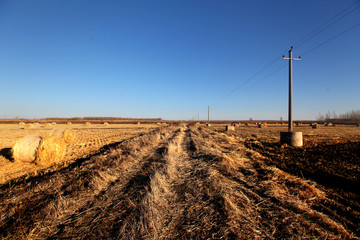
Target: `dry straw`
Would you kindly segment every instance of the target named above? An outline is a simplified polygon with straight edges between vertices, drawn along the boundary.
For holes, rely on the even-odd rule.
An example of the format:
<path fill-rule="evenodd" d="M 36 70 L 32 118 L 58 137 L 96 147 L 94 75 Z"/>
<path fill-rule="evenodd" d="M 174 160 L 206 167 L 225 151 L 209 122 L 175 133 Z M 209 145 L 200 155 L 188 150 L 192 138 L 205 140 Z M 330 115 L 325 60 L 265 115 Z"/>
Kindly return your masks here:
<path fill-rule="evenodd" d="M 104 127 L 108 127 L 109 125 L 108 121 L 107 123 L 106 121 L 103 125 Z"/>
<path fill-rule="evenodd" d="M 50 135 L 50 136 L 54 136 L 60 138 L 61 138 L 68 144 L 73 143 L 76 137 L 76 136 L 73 130 L 71 129 L 65 129 L 67 130 L 61 129 L 54 129 Z"/>
<path fill-rule="evenodd" d="M 76 136 L 73 130 L 71 129 L 67 129 L 63 132 L 62 137 L 67 144 L 73 143 L 76 137 Z"/>
<path fill-rule="evenodd" d="M 92 124 L 90 122 L 86 122 L 86 126 L 90 126 Z"/>
<path fill-rule="evenodd" d="M 12 150 L 13 157 L 16 162 L 34 162 L 36 158 L 36 153 L 39 145 L 42 139 L 41 137 L 37 136 L 27 136 L 23 138 L 18 140 L 17 141 L 13 147 Z"/>
<path fill-rule="evenodd" d="M 38 148 L 36 155 L 36 163 L 41 166 L 49 166 L 53 163 L 58 163 L 62 161 L 65 155 L 66 151 L 66 145 L 65 141 L 61 138 L 54 136 L 47 136 L 42 139 Z"/>
<path fill-rule="evenodd" d="M 53 163 L 57 163 L 61 161 L 64 157 L 66 152 L 66 145 L 63 139 L 56 136 L 48 136 L 43 138 L 39 136 L 26 136 L 16 142 L 12 149 L 13 156 L 15 161 L 20 162 L 35 162 L 41 166 L 49 166 Z"/>
<path fill-rule="evenodd" d="M 25 124 L 24 127 L 25 129 L 29 129 L 34 127 L 34 125 L 30 123 L 31 124 Z"/>

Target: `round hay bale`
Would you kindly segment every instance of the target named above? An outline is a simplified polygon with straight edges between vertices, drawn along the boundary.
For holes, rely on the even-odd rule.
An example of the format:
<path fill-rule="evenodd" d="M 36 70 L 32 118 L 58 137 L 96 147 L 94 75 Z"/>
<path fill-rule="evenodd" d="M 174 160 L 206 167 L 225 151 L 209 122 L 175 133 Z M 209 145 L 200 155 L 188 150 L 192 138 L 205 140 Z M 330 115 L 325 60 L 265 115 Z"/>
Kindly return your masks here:
<path fill-rule="evenodd" d="M 48 136 L 58 137 L 56 138 L 61 138 L 68 144 L 73 143 L 76 137 L 76 136 L 73 130 L 71 129 L 65 129 L 67 130 L 61 129 L 54 129 L 50 135 Z"/>
<path fill-rule="evenodd" d="M 56 125 L 57 123 L 56 122 L 52 122 L 51 125 Z"/>
<path fill-rule="evenodd" d="M 27 136 L 23 138 L 18 140 L 13 147 L 12 150 L 13 157 L 16 162 L 34 162 L 36 158 L 36 155 L 38 147 L 42 139 L 40 136 Z"/>
<path fill-rule="evenodd" d="M 42 139 L 39 145 L 36 155 L 36 163 L 41 166 L 49 166 L 53 163 L 58 163 L 62 161 L 65 155 L 66 151 L 66 146 L 65 141 L 61 138 L 54 136 L 47 136 Z"/>
<path fill-rule="evenodd" d="M 52 124 L 50 123 L 45 123 L 44 126 L 46 128 L 52 127 Z"/>
<path fill-rule="evenodd" d="M 90 122 L 86 122 L 86 126 L 91 126 L 91 123 Z"/>
<path fill-rule="evenodd" d="M 103 125 L 104 127 L 108 127 L 109 125 L 108 121 L 107 123 L 106 121 Z"/>
<path fill-rule="evenodd" d="M 26 124 L 24 125 L 24 129 L 29 129 L 34 127 L 34 125 L 30 123 L 31 124 Z"/>
<path fill-rule="evenodd" d="M 37 127 L 41 124 L 37 123 L 34 123 L 33 126 L 35 127 Z"/>
<path fill-rule="evenodd" d="M 67 125 L 71 125 L 72 123 L 71 122 L 67 122 Z"/>
<path fill-rule="evenodd" d="M 25 122 L 19 122 L 19 125 L 25 125 Z"/>
<path fill-rule="evenodd" d="M 67 129 L 63 132 L 62 137 L 67 144 L 73 143 L 76 137 L 75 132 L 71 129 Z"/>

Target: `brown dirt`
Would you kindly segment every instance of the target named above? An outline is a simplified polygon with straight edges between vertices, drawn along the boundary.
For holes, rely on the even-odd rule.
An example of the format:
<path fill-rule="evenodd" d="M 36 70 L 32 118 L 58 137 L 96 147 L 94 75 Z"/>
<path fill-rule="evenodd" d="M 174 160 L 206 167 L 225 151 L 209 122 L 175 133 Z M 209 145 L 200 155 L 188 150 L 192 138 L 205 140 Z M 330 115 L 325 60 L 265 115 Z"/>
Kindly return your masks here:
<path fill-rule="evenodd" d="M 258 239 L 347 239 L 359 237 L 359 194 L 355 188 L 345 188 L 346 181 L 335 186 L 314 178 L 320 172 L 358 183 L 358 178 L 349 178 L 358 171 L 356 154 L 357 142 L 341 143 L 331 145 L 319 140 L 320 144 L 301 149 L 280 146 L 276 143 L 279 129 L 271 128 L 261 129 L 239 128 L 234 132 L 225 132 L 219 128 L 174 126 L 157 130 L 115 145 L 107 150 L 89 158 L 78 160 L 58 171 L 46 172 L 33 177 L 1 186 L 0 195 L 0 237 L 6 239 L 20 238 L 41 239 L 66 238 L 85 239 Z M 333 154 L 339 152 L 338 156 L 331 160 L 329 167 L 313 164 L 313 157 L 322 154 L 323 161 L 330 159 Z M 343 164 L 341 151 L 346 152 L 349 163 Z M 350 173 L 345 170 L 350 166 L 354 167 Z M 291 155 L 291 162 L 287 155 Z"/>

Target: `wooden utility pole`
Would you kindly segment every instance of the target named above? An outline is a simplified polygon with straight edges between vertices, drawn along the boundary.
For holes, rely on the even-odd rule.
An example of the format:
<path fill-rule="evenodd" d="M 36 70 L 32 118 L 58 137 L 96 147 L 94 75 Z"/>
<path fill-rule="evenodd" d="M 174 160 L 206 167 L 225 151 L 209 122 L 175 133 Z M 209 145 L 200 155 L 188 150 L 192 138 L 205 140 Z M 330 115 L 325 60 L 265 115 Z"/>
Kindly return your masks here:
<path fill-rule="evenodd" d="M 293 47 L 291 45 L 291 49 L 289 51 L 289 58 L 285 58 L 283 55 L 283 59 L 285 59 L 289 60 L 289 98 L 288 115 L 288 131 L 291 132 L 293 131 L 293 127 L 292 112 L 292 81 L 293 83 L 292 76 L 292 60 L 301 60 L 301 59 L 300 55 L 299 58 L 292 58 L 292 51 Z"/>

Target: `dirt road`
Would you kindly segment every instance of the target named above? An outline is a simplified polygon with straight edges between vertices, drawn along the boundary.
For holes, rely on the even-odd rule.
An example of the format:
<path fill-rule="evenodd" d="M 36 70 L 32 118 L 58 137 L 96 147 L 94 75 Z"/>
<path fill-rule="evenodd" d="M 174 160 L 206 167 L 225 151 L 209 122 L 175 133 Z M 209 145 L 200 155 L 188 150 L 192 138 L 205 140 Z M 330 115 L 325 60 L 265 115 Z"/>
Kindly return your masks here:
<path fill-rule="evenodd" d="M 356 237 L 355 233 L 344 224 L 333 216 L 333 212 L 319 207 L 331 203 L 325 191 L 314 182 L 297 177 L 266 163 L 266 157 L 237 138 L 208 128 L 182 126 L 164 128 L 124 142 L 99 155 L 94 156 L 84 161 L 75 163 L 59 171 L 36 177 L 12 186 L 2 186 L 0 193 L 0 237 L 6 239 L 22 238 L 39 239 L 67 238 L 80 239 L 252 239 L 256 238 L 279 239 L 283 238 L 340 239 Z"/>

